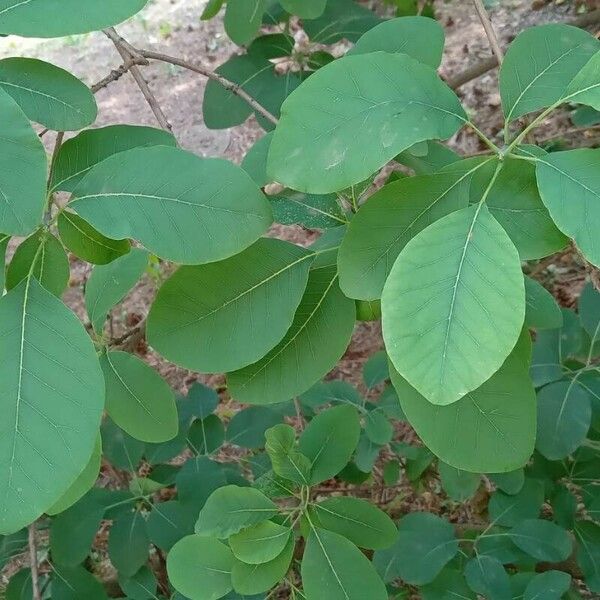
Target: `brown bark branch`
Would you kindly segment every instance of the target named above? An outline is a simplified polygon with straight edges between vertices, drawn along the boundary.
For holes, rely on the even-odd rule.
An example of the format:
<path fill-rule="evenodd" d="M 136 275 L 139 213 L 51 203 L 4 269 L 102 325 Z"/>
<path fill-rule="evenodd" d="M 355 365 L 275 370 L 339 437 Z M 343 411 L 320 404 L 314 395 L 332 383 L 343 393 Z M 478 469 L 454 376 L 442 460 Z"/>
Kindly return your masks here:
<path fill-rule="evenodd" d="M 31 573 L 32 587 L 32 600 L 41 600 L 41 593 L 39 585 L 38 560 L 37 557 L 36 532 L 36 521 L 29 526 L 28 533 L 28 542 Z"/>
<path fill-rule="evenodd" d="M 472 0 L 487 37 L 494 55 L 498 64 L 502 63 L 504 56 L 504 54 L 500 46 L 499 41 L 488 14 L 482 0 Z"/>

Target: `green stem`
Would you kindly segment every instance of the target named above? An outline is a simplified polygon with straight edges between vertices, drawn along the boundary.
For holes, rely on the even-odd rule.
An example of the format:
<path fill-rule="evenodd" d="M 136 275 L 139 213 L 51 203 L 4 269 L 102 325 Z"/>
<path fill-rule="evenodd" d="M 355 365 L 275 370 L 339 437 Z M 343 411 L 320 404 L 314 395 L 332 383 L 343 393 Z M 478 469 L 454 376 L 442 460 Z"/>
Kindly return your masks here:
<path fill-rule="evenodd" d="M 537 117 L 519 134 L 517 136 L 508 146 L 505 151 L 505 154 L 509 154 L 516 146 L 520 144 L 527 135 L 534 129 L 554 110 L 561 104 L 565 101 L 562 99 L 549 107 L 545 110 Z"/>
<path fill-rule="evenodd" d="M 467 126 L 469 126 L 488 147 L 495 153 L 499 155 L 502 155 L 500 148 L 481 131 L 475 124 L 470 121 L 466 121 Z"/>

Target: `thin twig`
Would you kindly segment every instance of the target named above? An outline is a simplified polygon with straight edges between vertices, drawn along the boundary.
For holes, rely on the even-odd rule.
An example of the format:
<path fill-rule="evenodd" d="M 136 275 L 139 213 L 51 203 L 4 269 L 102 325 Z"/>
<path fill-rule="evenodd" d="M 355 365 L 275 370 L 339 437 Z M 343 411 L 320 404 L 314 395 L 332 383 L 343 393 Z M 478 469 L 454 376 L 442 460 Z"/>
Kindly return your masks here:
<path fill-rule="evenodd" d="M 492 51 L 496 58 L 498 64 L 501 65 L 504 57 L 503 51 L 500 46 L 498 38 L 490 20 L 489 16 L 482 0 L 473 0 L 473 2 L 491 47 Z"/>
<path fill-rule="evenodd" d="M 30 562 L 32 585 L 32 600 L 41 600 L 41 594 L 39 586 L 38 561 L 37 557 L 36 534 L 36 521 L 29 526 L 28 535 L 28 541 Z"/>
<path fill-rule="evenodd" d="M 137 64 L 141 64 L 134 61 L 130 61 L 127 63 L 125 63 L 116 69 L 112 70 L 108 75 L 100 80 L 96 83 L 91 86 L 91 90 L 93 94 L 95 94 L 102 89 L 106 87 L 113 82 L 117 81 L 125 74 L 130 71 L 131 67 Z"/>
<path fill-rule="evenodd" d="M 278 124 L 278 119 L 251 96 L 239 85 L 227 79 L 221 75 L 211 70 L 199 65 L 194 64 L 179 58 L 152 51 L 141 49 L 137 51 L 145 58 L 173 64 L 200 74 L 210 79 L 219 83 L 227 90 L 243 99 L 247 103 L 257 112 L 274 124 Z"/>
<path fill-rule="evenodd" d="M 131 64 L 129 70 L 155 116 L 160 126 L 167 131 L 172 132 L 172 127 L 154 95 L 150 89 L 137 64 Z M 138 51 L 131 46 L 128 42 L 118 35 L 114 28 L 103 29 L 106 36 L 110 39 L 121 56 L 125 64 L 140 62 L 142 58 Z"/>

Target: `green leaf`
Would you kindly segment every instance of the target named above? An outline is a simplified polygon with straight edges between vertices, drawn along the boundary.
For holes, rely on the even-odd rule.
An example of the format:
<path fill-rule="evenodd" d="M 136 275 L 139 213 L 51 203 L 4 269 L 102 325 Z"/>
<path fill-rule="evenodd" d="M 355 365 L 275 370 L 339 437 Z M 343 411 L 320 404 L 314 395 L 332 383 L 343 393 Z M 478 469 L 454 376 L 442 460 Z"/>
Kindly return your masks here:
<path fill-rule="evenodd" d="M 118 581 L 120 587 L 130 600 L 146 600 L 155 596 L 158 584 L 157 578 L 152 570 L 148 566 L 143 566 L 137 573 L 130 577 L 119 576 Z"/>
<path fill-rule="evenodd" d="M 201 16 L 201 20 L 209 20 L 216 16 L 219 12 L 224 4 L 224 0 L 208 0 L 204 9 Z"/>
<path fill-rule="evenodd" d="M 499 489 L 506 494 L 513 495 L 518 493 L 523 487 L 525 480 L 524 469 L 516 469 L 516 470 L 503 473 L 494 473 L 487 475 L 496 486 Z"/>
<path fill-rule="evenodd" d="M 127 19 L 142 9 L 148 0 L 106 0 L 99 4 L 94 0 L 0 0 L 0 32 L 6 34 L 13 34 L 25 37 L 60 37 L 100 30 L 117 24 Z M 61 18 L 56 18 L 59 13 Z"/>
<path fill-rule="evenodd" d="M 241 166 L 252 178 L 259 187 L 263 187 L 272 182 L 266 171 L 267 165 L 267 160 L 268 152 L 273 134 L 269 133 L 258 139 L 246 154 L 241 164 Z"/>
<path fill-rule="evenodd" d="M 525 307 L 524 283 L 517 251 L 505 232 L 482 203 L 457 211 L 439 220 L 412 239 L 400 254 L 385 285 L 382 297 L 382 323 L 387 352 L 396 369 L 431 403 L 444 406 L 455 402 L 484 383 L 498 370 L 515 344 L 523 326 Z"/>
<path fill-rule="evenodd" d="M 374 443 L 382 446 L 391 441 L 394 435 L 394 430 L 393 425 L 381 408 L 377 407 L 370 410 L 366 413 L 364 425 L 365 429 L 365 433 L 370 440 Z M 367 406 L 371 406 L 370 402 Z"/>
<path fill-rule="evenodd" d="M 144 454 L 145 447 L 144 443 L 131 437 L 117 426 L 110 418 L 106 418 L 103 423 L 101 428 L 102 440 L 102 450 L 105 457 L 112 465 L 120 469 L 132 472 L 137 471 L 137 467 Z"/>
<path fill-rule="evenodd" d="M 553 570 L 535 575 L 526 588 L 523 596 L 523 600 L 560 600 L 569 589 L 571 585 L 571 576 L 567 573 L 560 571 Z"/>
<path fill-rule="evenodd" d="M 539 480 L 527 478 L 523 486 L 517 494 L 509 495 L 499 491 L 494 492 L 491 496 L 488 509 L 490 519 L 498 525 L 509 527 L 513 526 L 526 519 L 537 519 L 544 500 L 544 490 L 543 483 Z"/>
<path fill-rule="evenodd" d="M 423 600 L 475 600 L 475 595 L 469 588 L 462 573 L 451 569 L 444 569 L 431 583 L 420 588 Z"/>
<path fill-rule="evenodd" d="M 565 560 L 570 556 L 572 549 L 572 541 L 567 531 L 552 522 L 539 519 L 527 519 L 518 523 L 510 530 L 509 535 L 514 544 L 538 561 L 557 562 Z"/>
<path fill-rule="evenodd" d="M 600 251 L 595 224 L 600 220 L 600 183 L 596 176 L 600 163 L 600 150 L 584 149 L 578 149 L 569 151 L 552 153 L 542 158 L 537 158 L 537 182 L 542 199 L 555 223 L 562 232 L 573 239 L 586 258 L 595 265 L 600 265 Z M 564 202 L 568 196 L 570 202 Z"/>
<path fill-rule="evenodd" d="M 288 537 L 287 544 L 282 552 L 275 558 L 271 561 L 259 564 L 247 564 L 238 560 L 234 560 L 232 571 L 232 581 L 235 591 L 245 596 L 255 594 L 266 591 L 274 586 L 284 578 L 289 569 L 293 555 L 295 546 L 295 540 L 293 535 Z"/>
<path fill-rule="evenodd" d="M 84 597 L 87 600 L 107 600 L 108 597 L 104 588 L 98 579 L 82 566 L 75 566 L 68 568 L 61 566 L 57 567 L 54 563 L 53 568 L 56 576 L 53 577 L 52 590 L 52 600 L 79 600 Z"/>
<path fill-rule="evenodd" d="M 345 225 L 348 220 L 341 209 L 335 194 L 318 195 L 295 192 L 291 190 L 285 190 L 276 196 L 270 198 L 274 220 L 279 223 L 289 225 L 298 224 L 310 229 L 323 229 Z"/>
<path fill-rule="evenodd" d="M 260 36 L 254 39 L 247 49 L 247 53 L 254 56 L 262 56 L 267 59 L 272 59 L 285 57 L 289 57 L 293 54 L 295 43 L 294 38 L 288 33 L 273 33 Z"/>
<path fill-rule="evenodd" d="M 180 540 L 170 551 L 167 560 L 167 569 L 170 581 L 177 590 L 191 600 L 217 600 L 232 590 L 231 574 L 234 558 L 230 549 L 216 538 L 191 535 Z"/>
<path fill-rule="evenodd" d="M 153 508 L 147 521 L 146 526 L 149 538 L 152 543 L 165 552 L 169 552 L 176 543 L 185 536 L 193 534 L 195 517 L 194 511 L 188 507 L 184 507 L 181 502 L 173 500 L 166 502 L 153 504 Z"/>
<path fill-rule="evenodd" d="M 0 60 L 0 87 L 12 96 L 30 120 L 37 122 L 50 129 L 58 131 L 67 131 L 78 130 L 94 122 L 97 114 L 96 102 L 92 93 L 86 85 L 70 73 L 52 64 L 36 59 L 14 57 Z M 0 11 L 0 26 L 1 28 L 2 15 Z"/>
<path fill-rule="evenodd" d="M 306 19 L 303 23 L 304 29 L 310 38 L 312 42 L 329 45 L 345 39 L 355 42 L 365 33 L 382 21 L 374 12 L 351 0 L 328 0 L 325 10 L 320 17 L 310 20 Z"/>
<path fill-rule="evenodd" d="M 367 300 L 380 298 L 385 283 L 399 254 L 412 238 L 434 222 L 452 212 L 467 206 L 469 185 L 473 175 L 485 162 L 468 160 L 460 163 L 458 168 L 452 167 L 449 172 L 406 178 L 386 185 L 374 194 L 352 219 L 341 245 L 338 257 L 341 289 L 350 297 Z"/>
<path fill-rule="evenodd" d="M 223 423 L 217 415 L 213 414 L 202 419 L 198 419 L 193 422 L 189 430 L 187 437 L 188 444 L 196 454 L 210 454 L 217 451 L 221 447 L 225 440 L 225 428 Z"/>
<path fill-rule="evenodd" d="M 108 312 L 125 297 L 144 272 L 148 264 L 148 253 L 141 249 L 134 248 L 127 254 L 106 265 L 95 266 L 85 288 L 85 303 L 87 312 L 93 327 L 97 333 L 101 333 Z"/>
<path fill-rule="evenodd" d="M 570 381 L 561 381 L 547 385 L 538 392 L 538 418 L 536 448 L 541 454 L 550 460 L 560 460 L 565 458 L 574 451 L 583 443 L 591 424 L 592 413 L 590 396 L 586 390 L 577 384 L 577 376 Z"/>
<path fill-rule="evenodd" d="M 162 145 L 163 146 L 176 146 L 176 140 L 172 134 L 163 130 L 144 126 L 122 125 L 115 125 L 83 131 L 76 136 L 63 142 L 53 165 L 52 174 L 49 186 L 52 191 L 58 190 L 72 192 L 87 172 L 94 166 L 109 157 L 117 153 L 137 147 Z"/>
<path fill-rule="evenodd" d="M 598 78 L 600 70 L 600 52 L 596 52 L 576 75 L 571 82 L 563 99 L 565 101 L 587 104 L 597 110 L 600 108 L 600 83 Z M 589 120 L 591 116 L 592 123 L 598 115 L 593 113 L 588 112 L 586 116 Z M 586 126 L 586 123 L 580 123 L 580 126 Z M 580 120 L 581 116 L 573 121 Z"/>
<path fill-rule="evenodd" d="M 229 540 L 229 544 L 235 557 L 239 560 L 250 565 L 261 564 L 271 561 L 281 554 L 288 543 L 292 530 L 288 527 L 280 525 L 271 521 L 264 522 L 242 530 L 238 533 L 231 536 Z"/>
<path fill-rule="evenodd" d="M 265 432 L 282 421 L 282 416 L 277 412 L 269 408 L 258 406 L 252 406 L 236 413 L 228 424 L 227 431 L 227 439 L 228 443 L 237 445 L 237 446 L 250 449 L 265 447 Z"/>
<path fill-rule="evenodd" d="M 310 481 L 311 461 L 295 448 L 295 430 L 290 426 L 286 424 L 280 424 L 271 428 L 265 433 L 266 441 L 265 449 L 269 456 L 272 466 L 274 472 L 281 477 L 302 485 L 309 485 Z"/>
<path fill-rule="evenodd" d="M 341 535 L 333 532 L 313 527 L 308 538 L 301 566 L 301 572 L 305 595 L 307 600 L 359 600 L 387 600 L 388 596 L 384 585 L 371 563 L 357 547 Z"/>
<path fill-rule="evenodd" d="M 427 446 L 443 461 L 457 468 L 476 473 L 511 471 L 524 465 L 531 455 L 535 441 L 536 421 L 536 404 L 534 391 L 520 355 L 520 348 L 518 344 L 516 349 L 497 372 L 481 386 L 457 402 L 447 406 L 433 406 L 395 371 L 391 369 L 392 382 L 397 391 L 401 406 L 407 418 Z"/>
<path fill-rule="evenodd" d="M 331 478 L 338 474 L 348 463 L 357 445 L 360 432 L 360 425 L 357 410 L 351 406 L 343 405 L 326 410 L 313 418 L 301 435 L 299 441 L 299 449 L 311 462 L 310 482 L 312 485 Z"/>
<path fill-rule="evenodd" d="M 28 529 L 23 529 L 11 535 L 5 536 L 0 536 L 0 568 L 4 569 L 5 566 L 16 556 L 26 551 L 28 543 Z"/>
<path fill-rule="evenodd" d="M 74 482 L 88 463 L 95 444 L 104 403 L 104 385 L 94 348 L 88 335 L 75 315 L 33 278 L 28 278 L 0 299 L 0 407 L 4 416 L 0 431 L 0 490 L 0 534 L 12 533 L 34 520 L 58 501 Z"/>
<path fill-rule="evenodd" d="M 568 243 L 568 238 L 558 230 L 541 198 L 537 187 L 535 166 L 518 159 L 507 159 L 486 200 L 487 205 L 492 215 L 503 227 L 517 249 L 522 260 L 526 260 L 545 257 L 564 248 Z M 484 181 L 482 192 L 488 181 Z"/>
<path fill-rule="evenodd" d="M 327 4 L 327 0 L 280 0 L 280 4 L 286 11 L 303 19 L 315 19 L 321 16 L 325 10 Z"/>
<path fill-rule="evenodd" d="M 476 473 L 472 473 L 458 469 L 441 461 L 438 464 L 438 468 L 441 479 L 442 487 L 451 499 L 457 502 L 463 502 L 473 496 L 480 486 L 481 480 L 481 476 Z"/>
<path fill-rule="evenodd" d="M 238 45 L 246 45 L 256 36 L 261 26 L 263 17 L 266 7 L 266 0 L 228 0 L 224 19 L 225 29 L 228 36 Z"/>
<path fill-rule="evenodd" d="M 9 582 L 3 590 L 3 600 L 25 600 L 33 596 L 31 568 L 23 568 L 10 577 Z M 38 585 L 42 585 L 40 580 L 38 577 Z"/>
<path fill-rule="evenodd" d="M 458 553 L 458 542 L 455 536 L 453 525 L 437 516 L 427 512 L 413 512 L 401 518 L 398 524 L 398 535 L 396 541 L 392 547 L 386 550 L 376 552 L 374 562 L 380 574 L 388 581 L 398 577 L 412 585 L 422 585 L 432 582 L 440 573 L 444 567 Z"/>
<path fill-rule="evenodd" d="M 63 512 L 69 508 L 82 498 L 94 485 L 98 477 L 100 471 L 102 455 L 102 443 L 101 436 L 98 435 L 94 449 L 88 463 L 71 486 L 62 496 L 50 509 L 45 512 L 50 515 L 55 515 Z"/>
<path fill-rule="evenodd" d="M 314 255 L 303 248 L 278 239 L 262 238 L 242 252 L 224 261 L 202 265 L 182 267 L 163 284 L 149 314 L 147 327 L 148 341 L 165 358 L 189 369 L 202 372 L 226 372 L 242 368 L 260 359 L 282 339 L 290 327 L 307 284 L 309 271 Z"/>
<path fill-rule="evenodd" d="M 594 592 L 600 592 L 600 525 L 591 521 L 576 521 L 574 533 L 577 543 L 577 552 L 576 556 L 577 562 L 584 575 L 585 582 L 589 589 Z"/>
<path fill-rule="evenodd" d="M 198 456 L 187 460 L 179 472 L 176 477 L 176 485 L 178 493 L 178 499 L 183 506 L 195 512 L 196 518 L 199 511 L 213 492 L 229 483 L 225 466 L 212 460 L 205 456 Z"/>
<path fill-rule="evenodd" d="M 590 282 L 584 288 L 578 301 L 579 317 L 582 325 L 591 338 L 592 344 L 596 342 L 600 337 L 600 294 Z"/>
<path fill-rule="evenodd" d="M 216 536 L 222 539 L 227 538 L 245 528 L 270 519 L 277 513 L 277 506 L 258 490 L 248 487 L 241 487 L 234 485 L 229 485 L 217 489 L 209 498 L 200 512 L 196 525 L 195 532 L 205 536 Z"/>
<path fill-rule="evenodd" d="M 355 303 L 343 295 L 337 283 L 337 271 L 333 265 L 311 270 L 306 290 L 289 329 L 281 342 L 259 361 L 240 370 L 228 373 L 227 379 L 231 394 L 236 400 L 253 404 L 271 404 L 285 401 L 305 391 L 332 369 L 346 350 L 353 331 L 355 320 Z"/>
<path fill-rule="evenodd" d="M 70 276 L 70 267 L 67 255 L 61 243 L 52 235 L 45 231 L 39 231 L 28 238 L 18 247 L 6 272 L 6 290 L 11 290 L 28 277 L 30 273 L 35 277 L 44 288 L 56 296 L 60 297 L 68 284 Z"/>
<path fill-rule="evenodd" d="M 0 234 L 0 295 L 4 292 L 5 288 L 6 270 L 6 254 L 8 246 L 11 236 L 2 234 Z"/>
<path fill-rule="evenodd" d="M 275 180 L 296 190 L 319 194 L 340 190 L 362 181 L 400 152 L 420 141 L 436 138 L 447 138 L 457 131 L 467 118 L 455 94 L 439 80 L 434 70 L 403 54 L 378 53 L 343 57 L 321 68 L 288 97 L 282 107 L 282 115 L 271 144 L 268 162 L 268 172 Z"/>
<path fill-rule="evenodd" d="M 461 156 L 446 146 L 438 142 L 432 141 L 427 141 L 427 153 L 422 156 L 416 156 L 411 153 L 409 149 L 399 154 L 395 159 L 399 163 L 407 166 L 413 170 L 417 175 L 437 173 L 447 166 L 453 163 L 461 160 Z"/>
<path fill-rule="evenodd" d="M 395 525 L 388 515 L 365 500 L 351 497 L 332 497 L 313 505 L 311 509 L 316 517 L 320 527 L 341 535 L 360 547 L 370 549 L 383 549 L 389 547 L 395 542 L 398 532 Z"/>
<path fill-rule="evenodd" d="M 66 211 L 62 211 L 59 216 L 57 224 L 60 237 L 65 246 L 79 258 L 94 264 L 107 264 L 130 251 L 131 245 L 128 240 L 113 240 L 104 236 L 76 214 Z"/>
<path fill-rule="evenodd" d="M 559 24 L 549 24 L 527 29 L 517 37 L 508 49 L 500 71 L 500 89 L 504 114 L 507 121 L 511 121 L 536 110 L 552 105 L 563 97 L 571 81 L 600 47 L 600 43 L 586 31 L 572 26 Z"/>
<path fill-rule="evenodd" d="M 563 319 L 561 311 L 552 294 L 545 289 L 542 285 L 535 280 L 525 276 L 526 309 L 525 320 L 526 326 L 530 328 L 543 329 L 553 329 L 560 328 L 563 323 Z"/>
<path fill-rule="evenodd" d="M 479 555 L 468 561 L 465 568 L 465 576 L 468 584 L 471 589 L 489 600 L 511 600 L 512 597 L 509 578 L 501 563 L 495 558 L 485 555 Z"/>
<path fill-rule="evenodd" d="M 174 395 L 170 387 L 158 373 L 135 355 L 125 352 L 107 352 L 100 357 L 100 362 L 104 375 L 106 390 L 106 410 L 115 423 L 134 438 L 147 442 L 165 442 L 176 436 L 178 431 L 178 421 Z"/>
<path fill-rule="evenodd" d="M 111 528 L 108 543 L 108 550 L 110 561 L 119 573 L 119 576 L 132 577 L 148 560 L 150 541 L 147 534 L 145 521 L 141 513 L 136 511 L 125 515 L 114 522 Z"/>
<path fill-rule="evenodd" d="M 46 182 L 47 162 L 45 149 L 38 136 L 31 127 L 29 120 L 11 96 L 0 89 L 0 112 L 3 118 L 3 130 L 0 142 L 0 187 L 2 199 L 0 217 L 0 231 L 7 234 L 23 236 L 30 234 L 41 223 L 46 200 Z M 2 22 L 2 4 L 9 0 L 0 0 L 0 27 Z"/>
<path fill-rule="evenodd" d="M 135 238 L 150 250 L 165 259 L 188 264 L 211 262 L 224 259 L 239 252 L 257 240 L 271 224 L 270 208 L 266 199 L 248 175 L 238 167 L 222 159 L 203 159 L 183 150 L 160 146 L 133 149 L 111 156 L 91 169 L 76 187 L 70 207 L 104 235 L 116 239 Z"/>
<path fill-rule="evenodd" d="M 559 485 L 552 495 L 550 499 L 553 515 L 553 521 L 565 529 L 573 529 L 579 501 L 573 493 L 564 485 Z M 584 495 L 584 502 L 586 501 Z"/>
<path fill-rule="evenodd" d="M 348 54 L 362 54 L 380 51 L 391 53 L 401 53 L 406 54 L 423 63 L 437 69 L 441 62 L 444 44 L 444 31 L 438 22 L 429 18 L 416 16 L 414 17 L 402 17 L 388 20 L 374 27 L 360 37 L 355 46 Z"/>

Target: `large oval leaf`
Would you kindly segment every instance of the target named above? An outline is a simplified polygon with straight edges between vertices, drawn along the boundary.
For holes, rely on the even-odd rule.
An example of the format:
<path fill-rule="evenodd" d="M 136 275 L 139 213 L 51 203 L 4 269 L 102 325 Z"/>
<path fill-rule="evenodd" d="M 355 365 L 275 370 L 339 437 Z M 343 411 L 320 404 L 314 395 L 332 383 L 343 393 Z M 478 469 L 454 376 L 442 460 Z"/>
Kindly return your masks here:
<path fill-rule="evenodd" d="M 28 524 L 59 500 L 83 470 L 90 458 L 96 439 L 104 403 L 104 383 L 93 345 L 78 319 L 57 299 L 33 278 L 28 278 L 0 299 L 0 402 L 3 415 L 0 428 L 0 533 L 11 533 Z"/>
<path fill-rule="evenodd" d="M 95 0 L 0 0 L 0 33 L 20 35 L 26 37 L 60 37 L 103 29 L 124 21 L 142 9 L 148 0 L 104 0 L 100 3 Z"/>
<path fill-rule="evenodd" d="M 326 193 L 343 189 L 364 180 L 399 153 L 420 141 L 451 136 L 466 122 L 466 116 L 455 94 L 440 81 L 433 69 L 403 54 L 375 53 L 344 57 L 320 69 L 288 97 L 282 106 L 282 115 L 271 144 L 268 162 L 268 172 L 275 180 L 296 190 L 314 193 Z"/>
<path fill-rule="evenodd" d="M 300 247 L 280 240 L 265 238 L 259 240 L 243 252 L 223 261 L 204 265 L 182 267 L 162 286 L 149 314 L 147 329 L 149 343 L 168 360 L 192 370 L 203 372 L 224 372 L 239 369 L 260 359 L 281 340 L 291 325 L 297 308 L 306 287 L 310 265 L 314 255 Z"/>
<path fill-rule="evenodd" d="M 68 131 L 81 129 L 94 121 L 97 114 L 96 102 L 92 93 L 86 85 L 68 72 L 54 65 L 40 60 L 28 58 L 8 58 L 0 61 L 0 86 L 13 97 L 30 120 L 35 121 L 50 129 L 61 131 Z"/>
<path fill-rule="evenodd" d="M 399 373 L 433 404 L 446 405 L 456 401 L 479 386 L 498 370 L 516 343 L 524 321 L 525 305 L 524 285 L 518 253 L 504 230 L 492 216 L 486 206 L 480 203 L 453 213 L 441 219 L 420 233 L 408 243 L 398 258 L 385 285 L 382 297 L 383 332 L 388 354 Z"/>
<path fill-rule="evenodd" d="M 76 187 L 71 207 L 103 234 L 114 239 L 135 238 L 160 257 L 184 264 L 196 264 L 220 260 L 236 254 L 250 245 L 266 231 L 272 220 L 269 204 L 259 188 L 242 169 L 226 161 L 218 159 L 203 159 L 183 150 L 161 146 L 134 149 L 111 156 L 93 168 Z"/>
<path fill-rule="evenodd" d="M 41 223 L 46 199 L 46 179 L 47 163 L 45 150 L 39 138 L 30 126 L 30 122 L 12 97 L 3 90 L 0 90 L 0 115 L 2 116 L 3 128 L 0 140 L 0 231 L 8 234 L 25 236 L 29 234 Z"/>
<path fill-rule="evenodd" d="M 104 375 L 106 387 L 106 409 L 113 421 L 131 436 L 142 441 L 156 443 L 168 441 L 177 435 L 178 427 L 178 420 L 174 394 L 168 384 L 150 366 L 134 355 L 124 352 L 108 352 L 101 356 L 100 362 Z"/>
<path fill-rule="evenodd" d="M 555 223 L 561 231 L 573 239 L 581 251 L 591 263 L 600 266 L 600 240 L 596 226 L 600 220 L 600 180 L 597 175 L 600 167 L 600 150 L 586 149 L 575 150 L 553 153 L 537 158 L 537 179 L 541 197 Z"/>
<path fill-rule="evenodd" d="M 500 71 L 500 89 L 504 114 L 508 122 L 531 112 L 552 105 L 563 97 L 571 81 L 588 61 L 600 48 L 600 43 L 592 35 L 581 29 L 572 26 L 560 24 L 550 24 L 530 28 L 521 33 L 510 46 L 507 52 Z"/>
<path fill-rule="evenodd" d="M 425 444 L 443 461 L 457 468 L 472 472 L 481 473 L 507 472 L 523 466 L 528 460 L 533 450 L 536 432 L 536 402 L 534 390 L 525 367 L 513 354 L 505 363 L 502 368 L 479 388 L 469 393 L 460 400 L 448 406 L 435 406 L 429 402 L 392 368 L 391 377 L 406 416 Z"/>
<path fill-rule="evenodd" d="M 268 404 L 286 401 L 306 390 L 333 368 L 346 349 L 353 331 L 355 319 L 355 303 L 343 295 L 337 282 L 337 271 L 334 265 L 311 270 L 306 290 L 295 315 L 292 325 L 281 342 L 259 361 L 242 369 L 228 374 L 228 382 L 232 396 L 240 401 L 255 404 Z"/>

